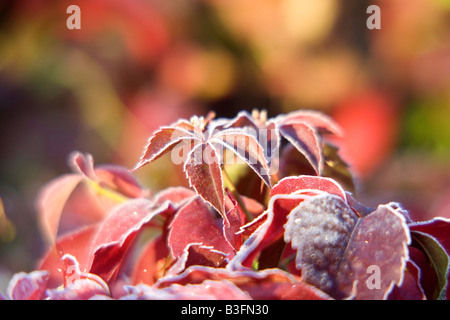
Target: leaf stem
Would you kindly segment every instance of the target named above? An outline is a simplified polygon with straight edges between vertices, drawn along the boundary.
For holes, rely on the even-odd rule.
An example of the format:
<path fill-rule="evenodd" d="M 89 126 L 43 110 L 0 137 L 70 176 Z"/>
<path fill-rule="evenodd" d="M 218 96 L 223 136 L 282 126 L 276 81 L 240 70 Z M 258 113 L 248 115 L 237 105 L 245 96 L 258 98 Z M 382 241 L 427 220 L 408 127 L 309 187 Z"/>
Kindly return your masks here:
<path fill-rule="evenodd" d="M 119 203 L 120 203 L 124 202 L 128 200 L 128 198 L 115 191 L 106 188 L 102 186 L 101 185 L 101 184 L 97 182 L 92 180 L 88 180 L 88 183 L 90 187 L 92 187 L 93 191 L 99 195 L 102 195 L 110 199 Z"/>
<path fill-rule="evenodd" d="M 239 206 L 241 207 L 245 214 L 248 221 L 252 221 L 253 219 L 252 215 L 249 213 L 239 193 L 230 178 L 227 172 L 224 167 L 225 166 L 222 166 L 222 170 L 224 179 L 224 181 L 227 187 L 232 193 L 238 203 Z"/>

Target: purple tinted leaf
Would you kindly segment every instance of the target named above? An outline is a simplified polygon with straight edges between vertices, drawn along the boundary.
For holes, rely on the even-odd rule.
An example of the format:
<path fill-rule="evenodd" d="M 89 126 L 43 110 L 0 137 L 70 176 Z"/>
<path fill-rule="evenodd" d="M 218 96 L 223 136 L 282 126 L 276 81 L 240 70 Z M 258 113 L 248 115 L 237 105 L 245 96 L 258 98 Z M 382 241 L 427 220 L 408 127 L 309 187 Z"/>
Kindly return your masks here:
<path fill-rule="evenodd" d="M 345 258 L 345 253 L 358 218 L 354 212 L 339 198 L 329 195 L 322 197 L 315 197 L 300 204 L 290 213 L 286 227 L 285 238 L 286 242 L 291 242 L 292 247 L 297 250 L 296 265 L 302 272 L 302 279 L 306 282 L 315 286 L 334 297 L 338 299 L 350 296 L 354 280 L 350 277 L 350 269 L 349 262 Z"/>
<path fill-rule="evenodd" d="M 418 283 L 423 291 L 427 299 L 435 299 L 439 297 L 440 291 L 439 284 L 439 280 L 437 274 L 430 261 L 430 259 L 425 251 L 410 245 L 409 248 L 409 262 L 413 263 L 417 267 L 419 271 L 419 279 Z M 416 241 L 414 231 L 411 231 L 411 235 L 414 243 Z"/>
<path fill-rule="evenodd" d="M 10 299 L 15 300 L 40 300 L 45 298 L 45 291 L 47 287 L 47 283 L 49 278 L 49 271 L 34 271 L 30 273 L 25 273 L 23 272 L 15 274 L 10 281 L 8 286 L 7 293 Z"/>
<path fill-rule="evenodd" d="M 374 212 L 363 218 L 359 218 L 349 206 L 339 197 L 328 195 L 321 195 L 302 202 L 290 213 L 286 227 L 285 240 L 291 243 L 293 248 L 297 250 L 296 264 L 302 271 L 302 279 L 338 299 L 347 298 L 352 296 L 357 299 L 382 299 L 387 297 L 394 284 L 398 285 L 402 283 L 404 269 L 408 255 L 407 245 L 410 241 L 409 232 L 404 217 L 389 206 L 379 206 Z M 371 268 L 375 268 L 380 273 L 379 286 L 375 289 L 367 283 Z"/>
<path fill-rule="evenodd" d="M 420 285 L 421 270 L 419 269 L 417 265 L 408 260 L 404 274 L 404 278 L 401 285 L 395 285 L 393 289 L 390 293 L 388 297 L 389 300 L 427 300 L 424 292 Z"/>
<path fill-rule="evenodd" d="M 385 299 L 392 289 L 393 285 L 401 285 L 408 256 L 408 245 L 411 241 L 408 227 L 406 224 L 404 215 L 389 204 L 387 205 L 381 205 L 373 212 L 367 216 L 359 220 L 354 232 L 352 240 L 349 245 L 346 256 L 350 263 L 352 269 L 355 273 L 356 279 L 359 280 L 356 290 L 356 299 Z M 379 268 L 381 277 L 380 286 L 380 290 L 375 290 L 366 284 L 369 276 L 368 269 L 371 265 Z"/>
<path fill-rule="evenodd" d="M 433 296 L 440 299 L 450 299 L 450 290 L 448 285 L 450 278 L 450 274 L 449 270 L 450 262 L 449 256 L 450 252 L 450 220 L 440 217 L 428 221 L 413 223 L 409 226 L 413 237 L 420 245 L 426 253 L 438 277 L 438 292 Z"/>
<path fill-rule="evenodd" d="M 195 189 L 198 195 L 202 197 L 205 201 L 209 203 L 223 216 L 225 213 L 224 203 L 225 205 L 225 198 L 223 186 L 222 174 L 219 157 L 213 146 L 209 142 L 198 145 L 194 148 L 189 155 L 187 162 L 185 163 L 184 170 L 191 186 Z"/>
<path fill-rule="evenodd" d="M 339 136 L 342 135 L 342 130 L 330 117 L 320 112 L 312 110 L 299 110 L 285 115 L 281 115 L 276 118 L 275 121 L 279 127 L 280 133 L 284 137 L 302 153 L 318 174 L 322 175 L 324 168 L 324 159 L 322 145 L 321 133 L 331 133 Z"/>
<path fill-rule="evenodd" d="M 450 253 L 450 219 L 442 218 L 443 217 L 438 217 L 431 220 L 420 222 L 410 224 L 410 230 L 416 231 L 428 234 L 436 239 L 445 249 L 447 253 Z"/>

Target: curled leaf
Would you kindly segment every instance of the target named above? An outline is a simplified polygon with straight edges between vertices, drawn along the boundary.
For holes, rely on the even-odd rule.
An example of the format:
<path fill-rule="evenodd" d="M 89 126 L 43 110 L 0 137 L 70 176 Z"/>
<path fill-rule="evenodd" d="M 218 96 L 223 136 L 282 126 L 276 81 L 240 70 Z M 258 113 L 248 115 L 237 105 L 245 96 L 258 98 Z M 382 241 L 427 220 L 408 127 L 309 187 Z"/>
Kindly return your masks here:
<path fill-rule="evenodd" d="M 428 221 L 414 223 L 410 224 L 411 233 L 414 240 L 417 241 L 426 254 L 430 262 L 438 277 L 438 285 L 433 295 L 433 298 L 446 299 L 450 298 L 449 280 L 450 276 L 450 261 L 449 257 L 450 251 L 450 220 L 443 218 L 435 218 Z"/>
<path fill-rule="evenodd" d="M 150 195 L 150 191 L 142 187 L 134 176 L 125 168 L 115 165 L 103 165 L 94 167 L 93 159 L 90 154 L 83 155 L 79 152 L 73 152 L 69 157 L 69 163 L 74 173 L 63 175 L 49 182 L 40 189 L 36 199 L 36 204 L 40 226 L 48 244 L 54 244 L 56 237 L 61 230 L 61 226 L 68 225 L 67 229 L 72 229 L 77 226 L 100 221 L 112 207 L 131 198 L 142 198 Z"/>
<path fill-rule="evenodd" d="M 13 300 L 40 300 L 46 297 L 45 292 L 47 286 L 47 282 L 49 278 L 49 272 L 40 270 L 38 271 L 32 271 L 31 273 L 27 273 L 21 272 L 14 275 L 10 281 L 8 286 L 7 293 L 9 298 Z"/>
<path fill-rule="evenodd" d="M 78 263 L 75 257 L 66 254 L 62 258 L 64 265 L 64 286 L 54 289 L 47 290 L 48 297 L 53 300 L 86 300 L 96 295 L 104 295 L 109 296 L 110 294 L 109 288 L 105 282 L 99 276 L 90 273 L 82 272 Z"/>
<path fill-rule="evenodd" d="M 62 213 L 65 205 L 74 190 L 83 179 L 81 175 L 73 174 L 66 174 L 48 183 L 42 187 L 38 194 L 36 204 L 42 231 L 49 243 L 53 243 L 56 237 Z"/>

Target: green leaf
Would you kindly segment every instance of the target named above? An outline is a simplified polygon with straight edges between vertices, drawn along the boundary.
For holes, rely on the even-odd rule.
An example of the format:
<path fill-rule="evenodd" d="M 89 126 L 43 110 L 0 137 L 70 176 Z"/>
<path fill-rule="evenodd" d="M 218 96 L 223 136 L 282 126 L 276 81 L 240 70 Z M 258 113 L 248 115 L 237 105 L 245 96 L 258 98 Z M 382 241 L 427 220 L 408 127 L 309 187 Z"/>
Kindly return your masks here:
<path fill-rule="evenodd" d="M 447 286 L 447 282 L 449 267 L 449 257 L 444 249 L 435 238 L 428 234 L 419 231 L 411 230 L 411 234 L 413 239 L 421 246 L 429 258 L 430 262 L 436 273 L 438 278 L 438 286 L 433 298 L 442 300 L 445 299 L 446 290 Z"/>

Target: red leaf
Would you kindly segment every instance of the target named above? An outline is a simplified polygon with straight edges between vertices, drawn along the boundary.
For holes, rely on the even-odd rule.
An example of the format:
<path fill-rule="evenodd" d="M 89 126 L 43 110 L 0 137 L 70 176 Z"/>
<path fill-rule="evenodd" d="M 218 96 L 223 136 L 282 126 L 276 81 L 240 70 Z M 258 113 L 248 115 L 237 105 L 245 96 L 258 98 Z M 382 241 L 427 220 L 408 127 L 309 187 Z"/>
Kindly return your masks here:
<path fill-rule="evenodd" d="M 218 250 L 214 249 L 214 247 L 202 245 L 201 243 L 189 243 L 184 249 L 182 254 L 178 257 L 176 261 L 165 274 L 165 276 L 172 276 L 178 274 L 182 272 L 187 268 L 191 266 L 201 266 L 214 267 L 216 268 L 225 266 L 227 262 L 227 254 Z"/>
<path fill-rule="evenodd" d="M 89 272 L 99 275 L 107 282 L 114 280 L 126 254 L 128 249 L 137 233 L 157 215 L 171 209 L 169 201 L 163 205 L 154 207 L 151 201 L 144 199 L 134 199 L 116 207 L 99 226 L 92 242 L 91 248 L 91 253 L 92 261 Z"/>
<path fill-rule="evenodd" d="M 45 298 L 45 291 L 47 287 L 47 282 L 49 278 L 49 273 L 46 271 L 34 271 L 30 273 L 25 273 L 23 272 L 15 274 L 10 281 L 8 286 L 7 293 L 10 299 L 15 300 L 40 300 Z"/>
<path fill-rule="evenodd" d="M 356 299 L 370 299 L 374 300 L 386 298 L 392 288 L 393 284 L 399 285 L 403 282 L 404 271 L 408 257 L 408 245 L 410 241 L 410 234 L 403 215 L 389 205 L 380 205 L 376 210 L 367 216 L 359 220 L 357 226 L 353 232 L 354 233 L 351 245 L 347 250 L 347 255 L 349 260 L 358 280 Z M 380 271 L 381 279 L 381 290 L 374 290 L 369 288 L 366 283 L 368 275 L 367 271 L 369 266 L 378 266 Z"/>
<path fill-rule="evenodd" d="M 304 192 L 308 190 L 321 191 L 336 195 L 340 197 L 344 200 L 346 200 L 346 193 L 342 187 L 338 183 L 332 179 L 323 177 L 309 176 L 302 175 L 304 176 L 290 177 L 284 178 L 280 180 L 278 184 L 273 187 L 270 195 L 273 196 L 279 194 L 291 194 L 300 191 Z"/>
<path fill-rule="evenodd" d="M 195 192 L 190 189 L 183 187 L 170 187 L 161 191 L 154 195 L 153 199 L 156 205 L 162 205 L 165 201 L 169 201 L 173 206 L 177 208 L 179 207 L 189 200 L 197 195 Z"/>
<path fill-rule="evenodd" d="M 132 198 L 137 198 L 146 197 L 150 196 L 150 192 L 146 188 L 142 187 L 136 177 L 128 170 L 121 166 L 115 165 L 101 165 L 96 167 L 94 171 L 102 187 L 106 187 L 119 193 L 127 197 Z"/>
<path fill-rule="evenodd" d="M 40 263 L 38 268 L 41 270 L 47 270 L 50 274 L 48 285 L 49 288 L 60 286 L 63 282 L 63 276 L 62 271 L 64 268 L 64 264 L 61 259 L 65 254 L 69 254 L 75 257 L 79 263 L 81 269 L 85 270 L 89 269 L 91 256 L 90 255 L 92 241 L 97 231 L 97 224 L 81 228 L 57 239 L 56 243 L 46 252 Z"/>
<path fill-rule="evenodd" d="M 37 196 L 36 204 L 38 213 L 38 218 L 44 235 L 49 243 L 53 243 L 56 237 L 62 213 L 67 201 L 74 190 L 83 179 L 82 175 L 74 174 L 66 174 L 49 182 L 43 187 L 42 187 Z"/>
<path fill-rule="evenodd" d="M 144 197 L 150 195 L 149 191 L 143 188 L 132 174 L 126 169 L 120 166 L 112 165 L 107 165 L 99 166 L 94 169 L 92 156 L 74 152 L 69 157 L 69 163 L 75 173 L 61 176 L 51 181 L 42 188 L 37 196 L 36 203 L 39 219 L 44 235 L 51 245 L 53 244 L 60 228 L 66 224 L 72 227 L 98 221 L 105 216 L 108 210 L 120 200 L 107 198 L 109 201 L 103 201 L 104 197 L 92 191 L 89 185 L 80 184 L 84 181 L 93 181 L 102 188 L 108 189 L 118 193 L 126 197 Z M 71 213 L 64 216 L 64 212 Z"/>
<path fill-rule="evenodd" d="M 170 253 L 170 251 L 167 245 L 165 240 L 162 236 L 158 236 L 148 243 L 142 250 L 133 266 L 132 277 L 131 275 L 132 281 L 131 282 L 135 285 L 139 283 L 143 283 L 151 285 L 159 278 L 162 276 L 164 270 L 159 270 L 164 262 Z"/>
<path fill-rule="evenodd" d="M 173 284 L 167 287 L 160 289 L 144 285 L 141 285 L 133 287 L 128 287 L 129 294 L 120 298 L 123 300 L 209 300 L 213 299 L 228 300 L 247 300 L 251 298 L 248 295 L 237 287 L 237 286 L 226 280 L 213 281 L 209 280 L 206 280 L 199 284 L 190 284 L 183 286 L 177 284 Z"/>
<path fill-rule="evenodd" d="M 179 275 L 163 278 L 154 285 L 158 288 L 164 288 L 169 287 L 174 284 L 178 284 L 184 286 L 191 284 L 201 284 L 208 280 L 218 281 L 222 280 L 226 280 L 234 284 L 243 291 L 249 294 L 252 299 L 290 299 L 321 300 L 330 299 L 330 297 L 316 288 L 305 283 L 299 281 L 287 273 L 279 269 L 268 269 L 261 271 L 232 271 L 222 268 L 216 268 L 197 266 L 192 266 Z"/>
<path fill-rule="evenodd" d="M 258 229 L 248 238 L 230 264 L 234 268 L 239 269 L 243 267 L 251 267 L 253 261 L 260 252 L 266 247 L 278 239 L 283 235 L 284 231 L 283 227 L 287 221 L 287 216 L 293 208 L 294 208 L 309 195 L 317 195 L 325 192 L 336 195 L 345 199 L 346 197 L 345 191 L 333 180 L 328 178 L 311 176 L 299 176 L 281 179 L 278 184 L 273 187 L 271 191 L 271 199 L 269 202 L 269 207 L 267 211 L 249 224 L 248 226 L 244 226 L 244 230 L 254 224 L 258 225 Z"/>
<path fill-rule="evenodd" d="M 223 221 L 223 232 L 224 236 L 228 243 L 232 246 L 234 250 L 238 250 L 242 244 L 243 238 L 242 233 L 240 232 L 245 220 L 245 214 L 242 209 L 237 202 L 229 192 L 229 198 L 232 199 L 228 201 L 232 203 L 232 208 L 227 209 L 225 217 Z"/>
<path fill-rule="evenodd" d="M 209 203 L 223 216 L 225 213 L 224 205 L 225 201 L 223 186 L 222 174 L 219 158 L 213 146 L 208 142 L 196 146 L 190 153 L 184 167 L 184 170 L 191 186 L 195 189 L 198 195 L 202 197 L 205 201 Z"/>
<path fill-rule="evenodd" d="M 214 249 L 229 255 L 233 254 L 233 250 L 224 237 L 220 221 L 214 218 L 212 213 L 202 199 L 198 197 L 189 202 L 178 211 L 173 220 L 170 226 L 170 230 L 168 238 L 168 243 L 174 257 L 179 258 L 183 254 L 184 250 L 188 245 L 193 243 L 200 244 L 207 247 L 213 247 Z"/>

